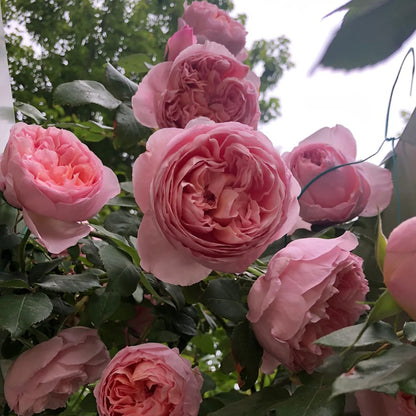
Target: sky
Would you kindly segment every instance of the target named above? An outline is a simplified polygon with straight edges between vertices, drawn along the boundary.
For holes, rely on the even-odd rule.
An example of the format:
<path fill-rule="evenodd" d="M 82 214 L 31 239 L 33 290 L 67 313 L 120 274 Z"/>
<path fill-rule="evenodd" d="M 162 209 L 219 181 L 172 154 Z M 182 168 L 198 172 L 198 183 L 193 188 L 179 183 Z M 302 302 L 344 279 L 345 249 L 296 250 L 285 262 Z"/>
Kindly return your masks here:
<path fill-rule="evenodd" d="M 416 47 L 416 36 L 414 35 L 393 55 L 382 63 L 363 70 L 337 71 L 319 68 L 310 74 L 311 70 L 320 58 L 332 35 L 341 24 L 344 12 L 336 13 L 326 18 L 322 18 L 348 1 L 344 0 L 234 0 L 235 7 L 232 16 L 242 13 L 247 15 L 247 45 L 260 38 L 269 39 L 284 35 L 291 40 L 290 51 L 295 67 L 285 72 L 273 93 L 280 99 L 282 116 L 264 126 L 259 126 L 260 130 L 267 135 L 280 150 L 289 151 L 301 140 L 323 127 L 332 127 L 339 123 L 350 129 L 357 141 L 358 157 L 363 158 L 375 152 L 383 140 L 384 136 L 387 107 L 392 86 L 403 58 L 411 46 Z M 405 124 L 400 114 L 401 110 L 412 112 L 416 104 L 416 86 L 410 97 L 411 59 L 404 66 L 393 97 L 388 133 L 390 137 L 400 134 Z M 378 164 L 389 151 L 387 143 L 378 156 L 370 160 Z"/>

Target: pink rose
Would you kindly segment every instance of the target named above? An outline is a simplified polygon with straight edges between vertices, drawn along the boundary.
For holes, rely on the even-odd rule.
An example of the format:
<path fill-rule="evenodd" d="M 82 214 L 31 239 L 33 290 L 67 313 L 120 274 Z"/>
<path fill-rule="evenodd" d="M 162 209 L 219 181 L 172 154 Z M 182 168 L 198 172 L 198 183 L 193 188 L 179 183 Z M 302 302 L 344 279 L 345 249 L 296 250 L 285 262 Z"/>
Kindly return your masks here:
<path fill-rule="evenodd" d="M 93 217 L 108 200 L 118 194 L 120 190 L 117 178 L 109 168 L 103 166 L 100 160 L 70 132 L 52 127 L 45 129 L 39 126 L 19 123 L 12 127 L 9 141 L 1 158 L 0 173 L 0 187 L 7 201 L 16 208 L 22 209 L 25 222 L 31 231 L 50 252 L 59 253 L 76 243 L 90 232 L 89 225 L 81 222 Z"/>
<path fill-rule="evenodd" d="M 410 395 L 399 391 L 395 397 L 378 392 L 374 392 L 369 390 L 359 391 L 355 392 L 355 395 L 361 416 L 416 416 L 415 396 Z"/>
<path fill-rule="evenodd" d="M 305 221 L 316 224 L 342 223 L 359 215 L 364 216 L 374 216 L 386 208 L 390 201 L 393 187 L 390 173 L 388 170 L 369 163 L 360 163 L 339 168 L 325 174 L 310 185 L 299 199 L 301 216 Z M 341 125 L 330 128 L 326 127 L 319 130 L 301 142 L 290 152 L 283 155 L 285 161 L 303 189 L 315 178 L 326 170 L 342 164 L 354 162 L 356 158 L 356 145 L 355 140 L 350 131 Z"/>
<path fill-rule="evenodd" d="M 213 41 L 224 45 L 229 51 L 235 55 L 239 54 L 245 46 L 246 36 L 247 33 L 243 25 L 230 17 L 227 13 L 216 6 L 205 1 L 194 1 L 189 6 L 185 4 L 184 13 L 178 24 L 180 29 L 185 25 L 191 26 L 198 40 L 198 43 L 203 43 L 206 41 Z"/>
<path fill-rule="evenodd" d="M 203 384 L 203 380 L 197 368 L 192 369 L 190 362 L 184 358 L 180 356 L 177 349 L 171 349 L 164 345 L 155 343 L 148 343 L 125 348 L 119 351 L 110 362 L 103 372 L 101 381 L 96 385 L 94 392 L 97 403 L 97 409 L 100 416 L 121 416 L 125 415 L 146 416 L 197 416 L 199 409 L 199 405 L 202 400 L 200 390 Z"/>
<path fill-rule="evenodd" d="M 178 30 L 175 34 L 170 37 L 167 43 L 165 51 L 165 57 L 167 61 L 172 61 L 178 56 L 181 51 L 194 44 L 197 43 L 196 37 L 194 36 L 193 31 L 191 27 L 186 24 L 182 29 Z"/>
<path fill-rule="evenodd" d="M 270 141 L 261 133 L 245 125 L 233 122 L 216 124 L 202 119 L 192 121 L 186 129 L 162 129 L 153 134 L 147 142 L 147 151 L 136 160 L 133 169 L 133 184 L 136 201 L 144 214 L 138 234 L 138 250 L 143 268 L 165 282 L 184 285 L 196 283 L 206 277 L 212 269 L 227 272 L 243 272 L 264 251 L 268 244 L 281 237 L 291 229 L 297 220 L 299 209 L 297 198 L 299 187 Z"/>
<path fill-rule="evenodd" d="M 216 122 L 236 121 L 256 127 L 260 116 L 258 100 L 260 81 L 258 77 L 232 55 L 224 46 L 211 42 L 201 45 L 196 44 L 186 48 L 172 61 L 160 63 L 153 67 L 140 83 L 136 92 L 132 99 L 132 103 L 134 114 L 140 123 L 149 127 L 177 127 L 184 128 L 189 121 L 199 116 L 205 116 Z"/>
<path fill-rule="evenodd" d="M 314 344 L 315 340 L 334 331 L 353 324 L 368 307 L 357 302 L 363 302 L 369 287 L 362 271 L 362 259 L 349 252 L 358 245 L 356 237 L 349 231 L 338 238 L 331 239 L 307 238 L 293 241 L 288 246 L 281 250 L 271 259 L 266 273 L 255 282 L 248 295 L 248 320 L 252 322 L 253 329 L 259 342 L 263 348 L 262 372 L 271 373 L 280 363 L 285 365 L 293 372 L 303 369 L 310 373 L 332 352 L 330 348 Z"/>
<path fill-rule="evenodd" d="M 416 287 L 413 277 L 414 273 L 416 250 L 416 217 L 412 217 L 402 223 L 392 231 L 388 239 L 383 268 L 384 282 L 389 292 L 400 306 L 414 319 L 416 319 Z"/>
<path fill-rule="evenodd" d="M 27 416 L 41 412 L 46 409 L 55 409 L 65 406 L 67 399 L 83 385 L 97 381 L 100 377 L 103 370 L 110 360 L 109 353 L 99 337 L 96 330 L 83 327 L 72 327 L 62 331 L 56 336 L 47 341 L 41 343 L 21 354 L 8 370 L 5 378 L 4 391 L 6 400 L 10 408 L 18 415 Z"/>

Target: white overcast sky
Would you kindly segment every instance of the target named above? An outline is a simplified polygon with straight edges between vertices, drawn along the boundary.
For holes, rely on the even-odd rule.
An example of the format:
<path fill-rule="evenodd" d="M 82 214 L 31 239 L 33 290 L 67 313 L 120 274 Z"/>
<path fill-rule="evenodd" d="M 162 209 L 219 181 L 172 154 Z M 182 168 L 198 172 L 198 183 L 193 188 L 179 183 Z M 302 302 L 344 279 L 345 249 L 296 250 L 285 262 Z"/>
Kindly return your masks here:
<path fill-rule="evenodd" d="M 382 63 L 364 70 L 344 71 L 334 71 L 326 69 L 318 69 L 310 76 L 310 71 L 320 56 L 331 35 L 339 26 L 344 13 L 337 13 L 324 19 L 325 15 L 347 2 L 346 0 L 234 0 L 235 8 L 232 15 L 243 13 L 247 14 L 248 45 L 260 38 L 271 39 L 285 34 L 291 41 L 290 50 L 295 67 L 285 73 L 274 92 L 280 98 L 282 115 L 276 120 L 260 128 L 281 150 L 290 150 L 300 141 L 322 127 L 341 124 L 350 129 L 357 140 L 359 157 L 368 156 L 376 150 L 384 137 L 386 111 L 391 88 L 402 60 L 411 45 L 416 49 L 416 36 L 412 36 L 392 57 Z M 409 94 L 410 89 L 411 59 L 404 67 L 393 98 L 388 136 L 396 135 L 402 131 L 404 124 L 400 115 L 401 110 L 412 111 L 416 104 L 416 86 L 411 98 Z M 370 160 L 377 164 L 382 158 L 381 156 Z M 385 145 L 382 155 L 387 154 L 389 145 Z"/>

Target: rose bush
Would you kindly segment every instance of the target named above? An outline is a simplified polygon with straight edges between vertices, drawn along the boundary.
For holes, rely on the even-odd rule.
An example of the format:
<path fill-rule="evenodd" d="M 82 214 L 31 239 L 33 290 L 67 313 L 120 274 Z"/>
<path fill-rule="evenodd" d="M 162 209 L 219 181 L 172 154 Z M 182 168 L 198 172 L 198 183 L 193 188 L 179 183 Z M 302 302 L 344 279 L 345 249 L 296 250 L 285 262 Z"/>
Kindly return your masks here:
<path fill-rule="evenodd" d="M 326 127 L 319 130 L 301 142 L 290 152 L 283 155 L 284 159 L 295 177 L 303 188 L 308 186 L 299 200 L 301 217 L 309 223 L 320 224 L 341 223 L 358 216 L 373 216 L 385 209 L 390 202 L 392 191 L 391 173 L 387 170 L 367 162 L 343 167 L 324 174 L 311 184 L 312 180 L 325 171 L 339 165 L 356 161 L 356 143 L 351 131 L 340 125 L 331 128 Z"/>
<path fill-rule="evenodd" d="M 189 121 L 199 116 L 205 116 L 216 122 L 236 121 L 256 127 L 260 116 L 258 98 L 260 81 L 258 77 L 245 65 L 240 62 L 222 45 L 212 42 L 208 42 L 203 45 L 195 44 L 184 49 L 173 61 L 163 62 L 154 66 L 143 79 L 132 99 L 132 103 L 134 114 L 139 122 L 148 127 L 185 127 Z"/>
<path fill-rule="evenodd" d="M 351 232 L 346 232 L 340 237 L 333 239 L 308 238 L 294 241 L 275 255 L 270 261 L 266 274 L 260 277 L 253 285 L 248 296 L 248 320 L 252 322 L 253 329 L 259 342 L 263 348 L 262 372 L 271 373 L 280 363 L 285 365 L 292 371 L 305 370 L 310 373 L 331 353 L 331 349 L 312 343 L 317 339 L 336 330 L 353 324 L 369 306 L 358 303 L 364 301 L 368 286 L 362 270 L 362 259 L 349 252 L 359 244 L 356 238 Z"/>
<path fill-rule="evenodd" d="M 416 217 L 412 217 L 402 223 L 392 231 L 388 239 L 384 261 L 383 272 L 385 285 L 398 304 L 414 319 L 416 319 L 416 306 L 415 302 L 416 292 L 416 287 L 414 283 L 414 264 L 416 252 Z"/>
<path fill-rule="evenodd" d="M 8 202 L 13 206 L 22 210 L 25 222 L 31 231 L 51 253 L 58 253 L 75 244 L 82 237 L 86 236 L 90 231 L 89 225 L 81 222 L 94 216 L 108 200 L 120 192 L 118 181 L 112 170 L 102 165 L 101 161 L 83 144 L 71 132 L 53 127 L 45 129 L 39 126 L 16 123 L 10 133 L 10 138 L 1 157 L 0 174 L 0 189 Z"/>
<path fill-rule="evenodd" d="M 299 192 L 299 186 L 266 136 L 248 126 L 238 123 L 215 123 L 199 118 L 184 129 L 162 129 L 153 134 L 147 142 L 147 151 L 136 160 L 133 169 L 133 185 L 135 198 L 144 215 L 138 234 L 138 248 L 142 267 L 160 279 L 170 283 L 188 285 L 200 281 L 208 275 L 211 269 L 228 272 L 242 272 L 264 251 L 268 244 L 279 238 L 292 229 L 298 218 L 299 206 L 296 198 Z"/>
<path fill-rule="evenodd" d="M 105 346 L 99 337 L 96 330 L 83 327 L 72 327 L 62 331 L 56 336 L 22 353 L 7 371 L 4 386 L 5 397 L 9 406 L 17 415 L 27 416 L 41 412 L 46 409 L 55 409 L 65 406 L 67 399 L 83 385 L 97 381 L 100 377 L 103 370 L 110 360 L 109 354 Z"/>
<path fill-rule="evenodd" d="M 416 416 L 416 412 L 415 397 L 409 394 L 399 391 L 396 396 L 391 396 L 383 393 L 367 390 L 362 391 L 357 391 L 355 395 L 361 416 Z"/>
<path fill-rule="evenodd" d="M 93 391 L 97 401 L 97 408 L 100 416 L 113 416 L 126 415 L 144 416 L 148 415 L 167 416 L 194 416 L 198 414 L 201 397 L 200 390 L 202 386 L 203 380 L 197 368 L 192 369 L 190 362 L 180 356 L 177 349 L 171 349 L 162 344 L 152 343 L 123 348 L 117 353 L 103 372 L 102 378 Z"/>
<path fill-rule="evenodd" d="M 241 52 L 245 45 L 247 31 L 241 23 L 231 18 L 227 13 L 216 6 L 205 1 L 195 1 L 188 5 L 185 2 L 184 14 L 179 20 L 178 25 L 179 29 L 186 25 L 192 27 L 199 43 L 203 43 L 208 40 L 223 44 L 232 53 L 237 56 Z"/>
<path fill-rule="evenodd" d="M 194 44 L 197 43 L 197 40 L 193 33 L 193 29 L 190 26 L 186 25 L 184 27 L 176 32 L 168 40 L 165 51 L 165 57 L 167 61 L 172 61 L 178 56 L 181 51 Z"/>

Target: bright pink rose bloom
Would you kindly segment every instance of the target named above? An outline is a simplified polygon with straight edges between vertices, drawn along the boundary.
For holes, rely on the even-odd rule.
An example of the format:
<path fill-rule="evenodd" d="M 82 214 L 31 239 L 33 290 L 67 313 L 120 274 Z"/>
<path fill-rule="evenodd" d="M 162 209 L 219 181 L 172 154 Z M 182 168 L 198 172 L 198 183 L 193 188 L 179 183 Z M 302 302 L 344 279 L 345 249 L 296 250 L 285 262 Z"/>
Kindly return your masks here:
<path fill-rule="evenodd" d="M 193 29 L 189 26 L 185 25 L 182 29 L 178 30 L 175 34 L 170 37 L 167 43 L 165 51 L 165 59 L 169 61 L 173 61 L 179 54 L 183 50 L 192 45 L 197 43 L 197 40 L 193 33 Z"/>
<path fill-rule="evenodd" d="M 10 408 L 18 415 L 27 416 L 41 412 L 46 409 L 55 409 L 65 406 L 67 399 L 83 385 L 97 381 L 100 377 L 103 370 L 110 360 L 109 354 L 105 346 L 99 337 L 96 330 L 83 327 L 72 327 L 62 331 L 56 336 L 47 341 L 41 343 L 21 354 L 8 370 L 5 378 L 4 391 L 6 400 Z"/>
<path fill-rule="evenodd" d="M 374 216 L 385 209 L 390 201 L 393 188 L 390 171 L 369 163 L 360 163 L 339 168 L 325 174 L 309 186 L 300 198 L 300 215 L 305 221 L 316 224 L 342 223 L 359 215 L 364 216 Z M 356 143 L 351 131 L 340 125 L 330 128 L 326 127 L 319 130 L 301 142 L 290 152 L 283 155 L 285 161 L 303 189 L 317 176 L 326 170 L 342 164 L 356 161 Z"/>
<path fill-rule="evenodd" d="M 133 169 L 133 184 L 136 201 L 144 214 L 138 234 L 138 250 L 143 268 L 165 282 L 184 285 L 196 283 L 206 277 L 212 269 L 227 272 L 243 272 L 265 249 L 267 245 L 286 234 L 294 225 L 298 218 L 299 206 L 297 200 L 299 186 L 267 137 L 248 126 L 238 123 L 215 123 L 202 119 L 196 119 L 185 129 L 162 129 L 153 134 L 147 142 L 147 151 L 136 160 Z"/>
<path fill-rule="evenodd" d="M 76 243 L 90 232 L 90 225 L 81 222 L 93 217 L 109 199 L 121 192 L 116 175 L 108 168 L 83 144 L 71 132 L 51 127 L 44 129 L 40 126 L 18 123 L 11 129 L 10 138 L 1 159 L 0 172 L 0 187 L 7 201 L 13 206 L 22 210 L 25 222 L 31 231 L 50 252 L 59 253 Z"/>
<path fill-rule="evenodd" d="M 384 278 L 384 282 L 389 292 L 400 306 L 414 319 L 416 319 L 416 287 L 414 277 L 414 273 L 416 253 L 416 217 L 412 217 L 402 223 L 392 231 L 388 239 L 383 269 Z"/>
<path fill-rule="evenodd" d="M 415 397 L 411 395 L 399 391 L 395 397 L 378 392 L 374 392 L 369 390 L 359 391 L 355 392 L 355 396 L 360 412 L 360 416 L 416 416 L 416 412 Z"/>
<path fill-rule="evenodd" d="M 132 99 L 132 103 L 134 114 L 140 123 L 146 126 L 155 128 L 174 127 L 184 128 L 189 121 L 199 116 L 205 116 L 216 122 L 236 121 L 256 127 L 260 116 L 258 100 L 260 80 L 248 67 L 240 62 L 222 45 L 210 41 L 203 45 L 196 44 L 188 47 L 178 54 L 174 61 L 162 62 L 153 67 L 140 83 L 136 92 Z"/>
<path fill-rule="evenodd" d="M 103 372 L 101 381 L 96 386 L 94 392 L 97 403 L 97 409 L 100 416 L 197 416 L 202 399 L 200 391 L 203 381 L 198 368 L 192 368 L 189 361 L 180 356 L 177 349 L 171 349 L 164 345 L 155 343 L 148 343 L 130 347 L 126 347 L 117 353 Z"/>
<path fill-rule="evenodd" d="M 189 6 L 185 3 L 184 13 L 178 24 L 179 29 L 186 25 L 191 26 L 198 40 L 198 43 L 203 43 L 208 40 L 224 45 L 230 52 L 237 56 L 241 52 L 245 45 L 247 32 L 241 23 L 233 19 L 223 10 L 219 9 L 216 5 L 203 1 L 194 1 Z"/>
<path fill-rule="evenodd" d="M 357 302 L 363 302 L 369 287 L 362 271 L 362 259 L 349 252 L 359 244 L 356 238 L 350 231 L 337 238 L 331 239 L 307 238 L 293 241 L 286 247 L 278 252 L 270 261 L 266 274 L 257 279 L 248 295 L 248 320 L 252 322 L 252 326 L 257 338 L 263 349 L 262 371 L 269 374 L 280 364 L 284 364 L 293 372 L 303 369 L 310 373 L 333 351 L 329 348 L 314 344 L 315 340 L 334 331 L 353 324 L 368 307 Z"/>

